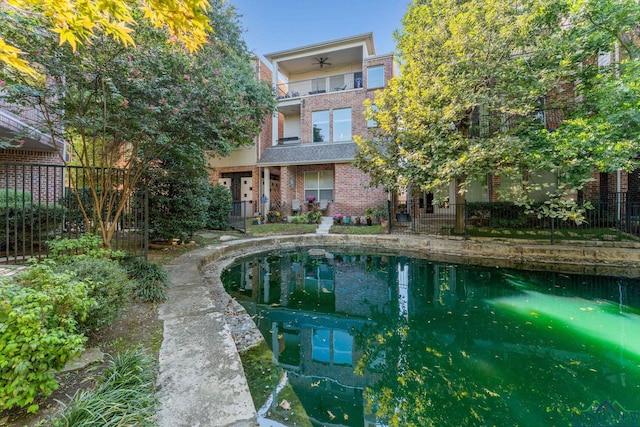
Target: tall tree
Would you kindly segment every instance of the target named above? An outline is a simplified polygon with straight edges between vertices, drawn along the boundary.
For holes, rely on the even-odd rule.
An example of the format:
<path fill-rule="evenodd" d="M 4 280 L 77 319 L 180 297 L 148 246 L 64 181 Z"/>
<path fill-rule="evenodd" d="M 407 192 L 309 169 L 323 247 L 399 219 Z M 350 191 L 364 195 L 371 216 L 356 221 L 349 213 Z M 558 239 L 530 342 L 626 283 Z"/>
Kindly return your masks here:
<path fill-rule="evenodd" d="M 270 87 L 256 79 L 245 44 L 236 36 L 240 31 L 232 8 L 218 4 L 209 11 L 210 18 L 221 30 L 199 51 L 191 54 L 166 41 L 166 33 L 149 25 L 141 26 L 135 34 L 136 46 L 123 46 L 106 36 L 97 38 L 90 44 L 79 46 L 75 53 L 68 46 L 58 46 L 55 35 L 37 30 L 40 22 L 29 19 L 4 19 L 3 36 L 15 40 L 32 59 L 37 58 L 48 78 L 46 83 L 39 83 L 15 74 L 6 76 L 10 101 L 29 104 L 41 110 L 48 119 L 47 130 L 62 153 L 66 147 L 72 159 L 89 171 L 92 167 L 120 168 L 124 171 L 117 176 L 124 182 L 114 183 L 111 175 L 85 175 L 91 193 L 93 212 L 83 209 L 87 227 L 101 234 L 108 246 L 126 201 L 147 169 L 170 148 L 178 146 L 182 152 L 201 157 L 206 150 L 221 155 L 228 154 L 233 148 L 251 143 L 264 117 L 272 112 L 274 101 Z M 35 36 L 20 37 L 29 26 L 33 26 Z M 117 186 L 118 192 L 102 191 Z"/>
<path fill-rule="evenodd" d="M 505 177 L 516 184 L 519 203 L 529 203 L 528 191 L 536 188 L 525 181 L 529 171 L 546 170 L 560 174 L 561 180 L 549 196 L 560 199 L 569 191 L 584 185 L 587 172 L 605 162 L 608 168 L 630 167 L 631 144 L 606 144 L 592 132 L 589 141 L 579 140 L 566 122 L 567 132 L 548 132 L 544 109 L 556 111 L 564 118 L 586 119 L 588 115 L 584 109 L 576 108 L 573 89 L 563 92 L 564 87 L 574 88 L 577 70 L 584 70 L 583 63 L 599 51 L 583 50 L 597 38 L 586 38 L 585 33 L 597 34 L 611 42 L 631 27 L 630 20 L 616 25 L 616 31 L 599 30 L 587 17 L 586 11 L 596 12 L 602 2 L 569 0 L 536 0 L 528 2 L 513 0 L 418 0 L 408 8 L 398 40 L 401 74 L 368 106 L 367 115 L 379 123 L 378 133 L 370 140 L 358 140 L 360 148 L 356 161 L 357 166 L 372 174 L 372 184 L 382 184 L 392 189 L 402 188 L 411 182 L 443 199 L 449 182 L 455 181 L 459 204 L 463 202 L 466 189 L 472 181 L 483 180 L 489 173 Z M 606 87 L 601 72 L 589 80 L 589 87 L 584 79 L 578 89 L 595 95 L 597 86 L 602 92 Z M 617 3 L 633 4 L 631 0 L 608 0 L 608 14 L 613 14 Z M 457 209 L 456 230 L 461 231 L 464 225 L 462 210 Z M 578 121 L 579 129 L 588 129 L 587 123 Z M 609 149 L 610 156 L 607 160 L 600 154 Z M 588 142 L 593 146 L 580 156 Z M 572 218 L 571 210 L 562 214 Z M 574 55 L 579 48 L 582 54 Z"/>

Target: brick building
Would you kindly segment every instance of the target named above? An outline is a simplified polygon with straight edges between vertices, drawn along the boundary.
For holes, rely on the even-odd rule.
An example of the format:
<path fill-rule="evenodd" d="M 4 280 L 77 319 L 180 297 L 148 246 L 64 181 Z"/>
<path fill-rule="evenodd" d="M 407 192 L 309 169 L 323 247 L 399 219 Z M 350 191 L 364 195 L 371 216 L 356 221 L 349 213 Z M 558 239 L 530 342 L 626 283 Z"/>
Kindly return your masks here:
<path fill-rule="evenodd" d="M 39 124 L 43 122 L 43 118 L 39 112 L 32 108 L 13 105 L 0 100 L 0 137 L 3 142 L 9 142 L 10 147 L 0 149 L 0 188 L 16 189 L 28 192 L 32 195 L 34 201 L 47 202 L 55 202 L 62 194 L 64 186 L 63 174 L 59 167 L 63 165 L 62 159 L 55 147 L 51 136 L 39 130 Z"/>
<path fill-rule="evenodd" d="M 364 215 L 365 209 L 387 201 L 387 195 L 382 187 L 368 188 L 369 176 L 351 165 L 356 151 L 353 135 L 368 136 L 369 127 L 376 125 L 365 120 L 363 101 L 375 98 L 375 91 L 382 89 L 395 74 L 394 54 L 377 55 L 372 32 L 264 55 L 272 67 L 255 58 L 256 76 L 272 82 L 278 97 L 277 113 L 265 122 L 254 146 L 236 151 L 228 158 L 209 160 L 214 170 L 211 180 L 230 187 L 234 200 L 244 200 L 252 205 L 251 215 L 254 211 L 280 210 L 291 215 L 292 202 L 297 201 L 304 207 L 307 196 L 313 196 L 316 201 L 328 200 L 328 208 L 323 214 Z M 267 196 L 267 203 L 260 203 L 261 195 Z"/>

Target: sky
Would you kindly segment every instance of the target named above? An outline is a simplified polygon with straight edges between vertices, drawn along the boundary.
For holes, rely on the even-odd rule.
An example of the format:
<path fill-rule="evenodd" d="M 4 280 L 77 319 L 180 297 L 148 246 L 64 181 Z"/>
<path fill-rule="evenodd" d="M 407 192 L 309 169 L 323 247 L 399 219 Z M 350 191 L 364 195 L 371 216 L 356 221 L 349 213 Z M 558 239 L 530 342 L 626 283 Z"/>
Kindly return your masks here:
<path fill-rule="evenodd" d="M 227 0 L 229 4 L 235 7 L 240 17 L 240 21 L 245 31 L 244 38 L 250 51 L 263 57 L 266 54 L 340 38 L 372 32 L 377 54 L 386 54 L 395 50 L 395 42 L 393 36 L 394 31 L 400 28 L 402 19 L 411 0 L 231 0 Z"/>

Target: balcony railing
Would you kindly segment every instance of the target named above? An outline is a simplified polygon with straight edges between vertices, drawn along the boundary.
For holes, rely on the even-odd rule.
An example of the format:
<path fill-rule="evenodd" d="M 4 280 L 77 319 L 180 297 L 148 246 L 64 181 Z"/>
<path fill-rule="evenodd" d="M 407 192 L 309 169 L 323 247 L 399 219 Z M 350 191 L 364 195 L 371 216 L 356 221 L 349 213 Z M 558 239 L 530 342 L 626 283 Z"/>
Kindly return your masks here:
<path fill-rule="evenodd" d="M 301 143 L 300 137 L 296 136 L 292 136 L 294 137 L 289 137 L 279 138 L 277 141 L 278 145 L 297 144 Z"/>
<path fill-rule="evenodd" d="M 279 84 L 277 87 L 277 92 L 279 99 L 297 98 L 311 95 L 335 92 L 346 90 L 362 88 L 362 72 L 350 72 L 352 73 L 339 74 Z"/>

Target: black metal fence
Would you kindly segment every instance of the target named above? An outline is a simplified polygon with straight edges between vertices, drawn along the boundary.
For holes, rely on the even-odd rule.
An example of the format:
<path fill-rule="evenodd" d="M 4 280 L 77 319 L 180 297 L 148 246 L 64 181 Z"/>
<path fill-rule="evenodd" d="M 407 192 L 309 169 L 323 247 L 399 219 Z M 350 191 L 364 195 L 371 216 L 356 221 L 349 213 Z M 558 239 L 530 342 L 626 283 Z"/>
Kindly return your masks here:
<path fill-rule="evenodd" d="M 620 241 L 625 240 L 640 240 L 640 200 L 634 201 L 628 200 L 625 193 L 616 193 L 599 201 L 581 204 L 582 213 L 577 220 L 573 218 L 564 219 L 550 215 L 540 214 L 542 206 L 535 206 L 529 209 L 509 203 L 497 202 L 479 202 L 475 203 L 434 205 L 427 208 L 420 208 L 415 205 L 406 209 L 391 209 L 390 231 L 394 233 L 417 233 L 447 235 L 456 235 L 466 237 L 496 237 L 546 240 L 553 244 L 557 241 L 576 240 Z M 462 220 L 456 225 L 456 209 L 461 209 Z"/>
<path fill-rule="evenodd" d="M 42 258 L 48 255 L 48 241 L 57 237 L 75 238 L 89 231 L 96 232 L 100 223 L 94 201 L 94 195 L 101 201 L 102 215 L 106 227 L 112 226 L 114 230 L 110 243 L 112 248 L 122 250 L 132 256 L 147 256 L 148 244 L 148 199 L 146 193 L 135 193 L 124 201 L 117 223 L 112 222 L 122 198 L 122 190 L 128 178 L 124 170 L 117 169 L 95 168 L 91 169 L 69 166 L 11 163 L 0 163 L 0 259 L 0 263 L 11 263 L 22 262 L 30 258 Z M 83 215 L 82 208 L 87 213 L 88 219 Z"/>
<path fill-rule="evenodd" d="M 251 220 L 253 210 L 251 205 L 249 201 L 232 201 L 232 208 L 229 219 L 229 224 L 230 228 L 246 233 L 247 229 L 247 221 Z"/>

